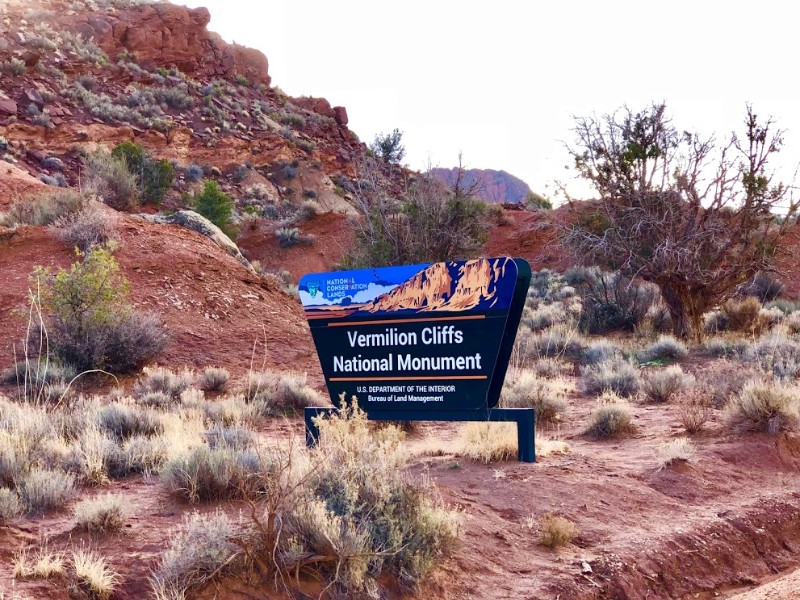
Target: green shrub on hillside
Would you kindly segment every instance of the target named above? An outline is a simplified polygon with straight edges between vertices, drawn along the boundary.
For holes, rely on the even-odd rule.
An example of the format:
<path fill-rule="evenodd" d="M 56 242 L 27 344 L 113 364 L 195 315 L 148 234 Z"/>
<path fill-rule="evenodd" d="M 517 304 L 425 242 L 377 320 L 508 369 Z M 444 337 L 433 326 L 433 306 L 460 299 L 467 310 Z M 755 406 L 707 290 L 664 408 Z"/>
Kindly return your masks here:
<path fill-rule="evenodd" d="M 129 172 L 137 178 L 137 183 L 144 201 L 153 204 L 160 204 L 166 192 L 172 185 L 174 174 L 172 165 L 169 161 L 162 159 L 153 159 L 142 146 L 126 141 L 115 147 L 112 152 L 112 157 L 124 162 Z"/>
<path fill-rule="evenodd" d="M 227 234 L 231 233 L 231 220 L 233 213 L 234 203 L 231 197 L 220 190 L 216 182 L 210 180 L 206 180 L 202 192 L 195 196 L 194 201 L 194 210 L 211 221 Z"/>
<path fill-rule="evenodd" d="M 160 351 L 166 343 L 166 336 L 160 321 L 153 316 L 135 312 L 127 300 L 130 287 L 127 280 L 120 272 L 119 266 L 108 249 L 97 247 L 86 253 L 78 252 L 79 261 L 72 264 L 69 270 L 60 269 L 54 275 L 48 270 L 38 266 L 34 275 L 42 285 L 42 303 L 49 316 L 49 332 L 50 348 L 61 362 L 72 365 L 80 370 L 100 368 L 114 372 L 129 372 Z"/>

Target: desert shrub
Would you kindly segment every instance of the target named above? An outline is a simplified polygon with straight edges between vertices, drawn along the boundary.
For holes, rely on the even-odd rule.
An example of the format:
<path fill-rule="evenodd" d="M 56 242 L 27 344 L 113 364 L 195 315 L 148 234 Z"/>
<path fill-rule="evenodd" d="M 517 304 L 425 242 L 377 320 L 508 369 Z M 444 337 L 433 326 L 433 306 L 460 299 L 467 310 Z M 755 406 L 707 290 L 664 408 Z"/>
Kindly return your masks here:
<path fill-rule="evenodd" d="M 120 442 L 137 435 L 150 437 L 163 432 L 163 426 L 157 416 L 150 411 L 141 409 L 137 407 L 116 403 L 101 406 L 96 415 L 97 421 L 101 430 L 107 432 Z"/>
<path fill-rule="evenodd" d="M 28 547 L 22 550 L 14 556 L 12 563 L 13 567 L 12 574 L 14 578 L 23 580 L 30 579 L 48 579 L 52 577 L 62 577 L 66 575 L 65 563 L 63 554 L 54 552 L 46 547 L 40 547 L 36 548 Z"/>
<path fill-rule="evenodd" d="M 704 325 L 705 332 L 715 333 L 728 330 L 729 324 L 728 314 L 721 310 L 714 310 L 708 312 L 703 315 Z"/>
<path fill-rule="evenodd" d="M 119 496 L 106 494 L 101 496 L 81 500 L 74 509 L 77 527 L 90 532 L 104 533 L 122 530 L 125 522 L 123 506 L 123 499 Z"/>
<path fill-rule="evenodd" d="M 566 393 L 569 387 L 563 379 L 557 380 L 550 380 L 541 378 L 529 371 L 523 371 L 513 376 L 504 387 L 501 402 L 502 406 L 514 408 L 535 408 L 537 421 L 551 421 L 557 419 L 567 408 Z"/>
<path fill-rule="evenodd" d="M 150 583 L 156 600 L 176 600 L 183 597 L 185 593 L 200 589 L 215 576 L 224 575 L 238 565 L 231 564 L 231 559 L 237 555 L 239 548 L 232 539 L 239 534 L 239 526 L 224 513 L 218 510 L 213 513 L 205 515 L 194 513 L 186 517 L 182 526 L 174 531 L 170 537 L 170 547 L 163 555 L 150 577 Z"/>
<path fill-rule="evenodd" d="M 294 221 L 297 223 L 303 223 L 310 220 L 315 216 L 321 213 L 322 209 L 317 201 L 313 199 L 307 199 L 300 206 L 294 216 Z M 309 192 L 313 192 L 313 190 L 306 190 Z M 314 195 L 312 198 L 317 196 Z"/>
<path fill-rule="evenodd" d="M 731 299 L 725 302 L 721 308 L 727 318 L 728 329 L 733 331 L 752 332 L 755 326 L 758 315 L 761 308 L 761 303 L 757 298 L 749 297 L 743 300 L 737 300 Z"/>
<path fill-rule="evenodd" d="M 630 432 L 632 428 L 630 410 L 627 402 L 612 392 L 605 392 L 599 399 L 590 416 L 590 424 L 586 432 L 589 436 L 600 438 L 609 438 L 616 437 Z"/>
<path fill-rule="evenodd" d="M 18 225 L 51 225 L 59 219 L 74 215 L 83 210 L 87 201 L 85 196 L 71 189 L 61 189 L 34 197 L 14 202 L 11 206 L 6 217 L 7 226 L 12 227 Z"/>
<path fill-rule="evenodd" d="M 26 69 L 25 61 L 17 58 L 11 58 L 9 61 L 0 62 L 0 72 L 15 76 L 20 76 L 24 74 Z"/>
<path fill-rule="evenodd" d="M 660 293 L 657 287 L 651 284 L 629 279 L 618 273 L 605 273 L 595 267 L 572 270 L 565 278 L 569 283 L 577 288 L 583 303 L 583 310 L 580 320 L 581 329 L 585 332 L 595 334 L 618 330 L 631 331 L 644 320 L 648 310 L 660 300 Z"/>
<path fill-rule="evenodd" d="M 680 366 L 674 365 L 663 369 L 657 369 L 651 370 L 645 374 L 641 386 L 641 390 L 646 401 L 657 403 L 667 403 L 673 395 L 694 384 L 695 380 L 693 375 L 684 373 Z"/>
<path fill-rule="evenodd" d="M 135 177 L 129 170 L 125 163 L 104 151 L 100 150 L 88 157 L 86 166 L 87 186 L 109 206 L 119 211 L 130 211 L 139 207 L 140 191 Z"/>
<path fill-rule="evenodd" d="M 72 554 L 72 565 L 79 588 L 93 600 L 109 600 L 112 596 L 120 581 L 120 576 L 107 564 L 106 559 L 91 551 L 82 549 Z"/>
<path fill-rule="evenodd" d="M 61 269 L 55 274 L 38 266 L 34 276 L 43 283 L 42 302 L 49 315 L 50 324 L 49 328 L 51 349 L 59 360 L 80 370 L 100 368 L 114 372 L 129 372 L 161 350 L 166 342 L 166 335 L 157 317 L 135 312 L 127 302 L 129 284 L 122 274 L 110 251 L 104 248 L 96 248 L 86 253 L 77 253 L 82 260 L 72 264 L 70 270 Z"/>
<path fill-rule="evenodd" d="M 652 305 L 648 308 L 643 320 L 641 321 L 636 329 L 637 333 L 644 335 L 651 335 L 671 332 L 673 328 L 673 323 L 671 315 L 665 304 L 657 303 Z"/>
<path fill-rule="evenodd" d="M 226 368 L 219 367 L 206 367 L 199 376 L 198 381 L 198 385 L 202 390 L 220 392 L 224 390 L 229 379 L 230 375 Z"/>
<path fill-rule="evenodd" d="M 793 312 L 787 316 L 784 322 L 786 326 L 791 334 L 796 334 L 800 333 L 800 312 Z"/>
<path fill-rule="evenodd" d="M 78 212 L 67 216 L 59 217 L 53 224 L 58 239 L 79 250 L 86 252 L 97 246 L 106 244 L 112 240 L 116 241 L 115 228 L 115 222 L 112 217 L 100 211 L 97 206 L 90 205 Z"/>
<path fill-rule="evenodd" d="M 155 100 L 160 103 L 165 103 L 171 108 L 177 110 L 186 110 L 193 107 L 195 103 L 195 99 L 188 93 L 185 87 L 181 86 L 174 86 L 172 87 L 163 87 L 149 88 L 147 91 L 151 92 Z"/>
<path fill-rule="evenodd" d="M 597 341 L 591 342 L 587 348 L 583 351 L 583 362 L 587 364 L 595 364 L 614 359 L 620 359 L 624 358 L 622 349 L 614 343 L 608 340 L 603 339 Z"/>
<path fill-rule="evenodd" d="M 637 368 L 629 362 L 623 359 L 612 359 L 591 365 L 587 365 L 581 368 L 581 384 L 586 393 L 598 395 L 609 390 L 621 396 L 627 397 L 635 395 L 640 389 L 640 378 Z"/>
<path fill-rule="evenodd" d="M 778 335 L 770 335 L 753 344 L 741 357 L 745 361 L 755 361 L 765 371 L 782 380 L 791 380 L 800 376 L 800 342 Z"/>
<path fill-rule="evenodd" d="M 530 336 L 527 351 L 530 357 L 536 359 L 544 357 L 559 357 L 580 358 L 584 350 L 584 341 L 581 335 L 575 328 L 561 323 Z"/>
<path fill-rule="evenodd" d="M 771 308 L 763 308 L 759 310 L 754 326 L 754 331 L 761 332 L 770 329 L 772 329 L 783 321 L 785 317 L 784 313 L 778 308 L 775 307 Z"/>
<path fill-rule="evenodd" d="M 254 403 L 257 407 L 257 411 L 263 416 L 273 415 L 284 411 L 300 411 L 309 406 L 323 406 L 327 403 L 322 396 L 307 384 L 307 375 L 303 373 L 263 371 L 249 373 L 245 389 L 243 390 L 246 401 Z"/>
<path fill-rule="evenodd" d="M 688 352 L 685 344 L 670 335 L 661 335 L 657 341 L 651 344 L 641 352 L 639 353 L 638 358 L 642 363 L 663 362 L 667 360 L 676 360 L 684 357 Z"/>
<path fill-rule="evenodd" d="M 15 482 L 20 499 L 25 507 L 27 514 L 41 514 L 50 510 L 64 508 L 65 504 L 70 501 L 74 494 L 75 488 L 75 481 L 71 475 L 58 471 L 33 469 Z"/>
<path fill-rule="evenodd" d="M 694 455 L 696 450 L 694 445 L 690 439 L 685 437 L 680 437 L 669 441 L 661 445 L 658 450 L 659 456 L 658 464 L 660 469 L 680 462 L 685 462 L 691 459 Z"/>
<path fill-rule="evenodd" d="M 171 163 L 165 159 L 153 159 L 142 146 L 126 141 L 116 146 L 112 151 L 112 157 L 123 164 L 131 175 L 136 178 L 136 184 L 141 194 L 142 199 L 147 203 L 160 204 L 166 192 L 172 186 L 174 171 Z"/>
<path fill-rule="evenodd" d="M 185 171 L 185 177 L 187 181 L 192 182 L 200 181 L 203 178 L 204 174 L 203 168 L 199 165 L 195 164 L 190 164 Z"/>
<path fill-rule="evenodd" d="M 774 301 L 783 294 L 786 288 L 784 284 L 771 273 L 763 271 L 758 271 L 753 277 L 742 289 L 742 293 L 756 298 L 763 303 Z"/>
<path fill-rule="evenodd" d="M 675 396 L 675 401 L 677 408 L 677 417 L 686 432 L 691 435 L 701 432 L 705 425 L 711 417 L 713 407 L 715 406 L 716 390 L 709 386 L 703 386 L 677 392 Z"/>
<path fill-rule="evenodd" d="M 539 331 L 560 323 L 568 321 L 569 317 L 565 308 L 562 303 L 553 303 L 551 304 L 541 304 L 535 309 L 528 311 L 524 314 L 522 322 L 533 331 Z"/>
<path fill-rule="evenodd" d="M 539 543 L 550 548 L 555 548 L 568 545 L 574 539 L 578 532 L 577 526 L 571 521 L 563 517 L 552 514 L 548 514 L 539 519 Z"/>
<path fill-rule="evenodd" d="M 740 393 L 731 400 L 728 409 L 729 422 L 734 429 L 770 433 L 774 434 L 783 431 L 794 429 L 798 421 L 798 389 L 779 383 L 772 383 L 750 382 L 744 386 Z"/>
<path fill-rule="evenodd" d="M 192 503 L 214 500 L 234 499 L 252 496 L 257 491 L 260 480 L 258 475 L 268 469 L 256 452 L 250 449 L 233 449 L 223 445 L 214 449 L 204 446 L 197 447 L 168 461 L 161 470 L 161 477 L 167 489 Z"/>
<path fill-rule="evenodd" d="M 731 339 L 719 337 L 708 340 L 705 344 L 706 351 L 713 356 L 719 358 L 723 358 L 743 356 L 752 350 L 752 345 L 747 340 L 737 339 Z"/>
<path fill-rule="evenodd" d="M 227 234 L 232 233 L 231 222 L 234 206 L 233 199 L 228 195 L 221 191 L 217 183 L 212 180 L 205 180 L 203 191 L 195 196 L 194 201 L 194 210 L 209 220 Z"/>
<path fill-rule="evenodd" d="M 354 405 L 319 421 L 320 441 L 311 458 L 318 465 L 309 475 L 310 501 L 299 504 L 293 516 L 285 525 L 289 533 L 293 534 L 301 551 L 336 557 L 324 573 L 335 578 L 336 590 L 351 597 L 375 587 L 371 575 L 387 573 L 395 576 L 402 589 L 413 588 L 432 567 L 438 558 L 451 552 L 456 539 L 456 523 L 453 514 L 442 506 L 431 485 L 413 480 L 403 472 L 407 458 L 398 445 L 402 434 L 391 426 L 371 433 L 365 414 Z"/>
<path fill-rule="evenodd" d="M 275 235 L 281 248 L 287 248 L 300 243 L 301 236 L 300 231 L 297 227 L 282 227 L 275 230 Z"/>
<path fill-rule="evenodd" d="M 183 392 L 191 386 L 194 380 L 193 374 L 187 370 L 177 373 L 165 367 L 144 367 L 144 376 L 137 381 L 134 387 L 134 393 L 138 396 L 143 396 L 149 393 L 161 393 L 171 398 L 179 398 Z"/>
<path fill-rule="evenodd" d="M 0 487 L 0 523 L 4 523 L 22 514 L 24 510 L 23 505 L 18 495 L 15 491 L 5 487 Z"/>
<path fill-rule="evenodd" d="M 529 369 L 539 377 L 552 378 L 569 375 L 573 372 L 573 367 L 570 363 L 562 359 L 554 358 L 541 358 L 531 363 Z"/>
<path fill-rule="evenodd" d="M 167 460 L 168 447 L 167 442 L 163 436 L 150 437 L 139 435 L 134 435 L 123 442 L 118 451 L 106 459 L 106 467 L 110 476 L 117 478 L 123 478 L 133 473 L 141 473 L 148 474 L 159 471 Z"/>

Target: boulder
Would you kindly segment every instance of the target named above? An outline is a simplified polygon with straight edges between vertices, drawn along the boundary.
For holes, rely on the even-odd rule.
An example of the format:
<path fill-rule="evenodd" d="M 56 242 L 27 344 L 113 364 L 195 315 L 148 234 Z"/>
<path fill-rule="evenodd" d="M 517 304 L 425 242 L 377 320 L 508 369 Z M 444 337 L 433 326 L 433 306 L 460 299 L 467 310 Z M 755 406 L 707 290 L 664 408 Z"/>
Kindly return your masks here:
<path fill-rule="evenodd" d="M 16 115 L 17 111 L 17 104 L 14 100 L 4 98 L 0 98 L 0 114 L 9 115 Z"/>
<path fill-rule="evenodd" d="M 333 108 L 334 113 L 334 117 L 338 125 L 343 127 L 347 125 L 349 121 L 347 113 L 346 108 L 342 106 L 338 106 Z"/>
<path fill-rule="evenodd" d="M 244 257 L 236 244 L 218 227 L 205 217 L 191 210 L 182 210 L 170 215 L 164 215 L 160 214 L 152 215 L 143 214 L 139 216 L 151 222 L 162 224 L 173 224 L 196 232 L 208 238 L 227 253 L 250 269 L 250 263 Z"/>

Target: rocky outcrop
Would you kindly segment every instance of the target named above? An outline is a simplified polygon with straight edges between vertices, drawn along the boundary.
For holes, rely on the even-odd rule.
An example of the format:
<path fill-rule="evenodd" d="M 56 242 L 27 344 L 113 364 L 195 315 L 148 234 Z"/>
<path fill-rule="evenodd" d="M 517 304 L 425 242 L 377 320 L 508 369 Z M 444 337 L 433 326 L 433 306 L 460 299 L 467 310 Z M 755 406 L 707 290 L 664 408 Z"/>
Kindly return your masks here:
<path fill-rule="evenodd" d="M 220 36 L 207 30 L 210 14 L 207 8 L 192 9 L 182 6 L 163 3 L 150 5 L 132 6 L 116 13 L 83 13 L 76 16 L 71 27 L 74 31 L 94 40 L 113 60 L 125 50 L 134 55 L 140 64 L 154 66 L 174 65 L 188 74 L 225 77 L 240 75 L 246 77 L 248 81 L 269 84 L 268 61 L 264 54 L 256 50 L 225 42 Z"/>
<path fill-rule="evenodd" d="M 202 215 L 190 210 L 182 210 L 170 215 L 139 215 L 144 219 L 153 223 L 177 225 L 196 232 L 208 238 L 227 253 L 249 268 L 251 264 L 244 257 L 236 244 L 218 227 Z"/>
<path fill-rule="evenodd" d="M 489 202 L 496 203 L 523 203 L 531 191 L 530 187 L 522 180 L 502 170 L 482 169 L 467 169 L 463 171 L 461 185 L 465 188 L 477 188 L 475 195 Z M 458 177 L 459 168 L 435 168 L 430 172 L 450 187 L 454 185 Z"/>

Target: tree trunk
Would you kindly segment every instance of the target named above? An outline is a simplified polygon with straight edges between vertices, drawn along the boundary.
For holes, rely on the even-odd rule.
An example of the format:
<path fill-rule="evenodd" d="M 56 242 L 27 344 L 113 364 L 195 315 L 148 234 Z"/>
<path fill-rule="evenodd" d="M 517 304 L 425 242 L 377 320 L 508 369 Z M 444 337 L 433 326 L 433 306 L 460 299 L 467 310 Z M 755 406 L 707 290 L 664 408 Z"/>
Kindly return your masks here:
<path fill-rule="evenodd" d="M 673 324 L 673 332 L 676 337 L 690 340 L 697 343 L 701 343 L 704 337 L 703 314 L 707 307 L 706 302 L 688 289 L 670 286 L 660 286 L 662 297 L 670 313 Z"/>

